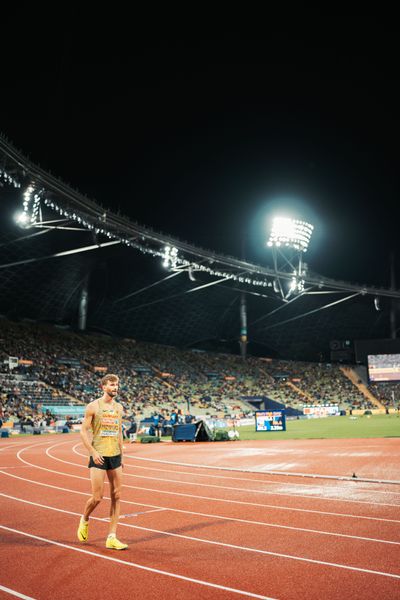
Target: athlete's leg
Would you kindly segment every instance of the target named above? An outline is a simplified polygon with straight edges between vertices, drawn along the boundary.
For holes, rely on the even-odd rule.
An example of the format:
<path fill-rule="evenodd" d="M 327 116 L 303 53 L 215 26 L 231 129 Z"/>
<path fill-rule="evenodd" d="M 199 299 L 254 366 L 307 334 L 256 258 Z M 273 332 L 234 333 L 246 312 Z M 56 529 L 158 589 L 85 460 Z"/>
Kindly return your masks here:
<path fill-rule="evenodd" d="M 121 542 L 116 538 L 116 532 L 120 511 L 120 498 L 122 483 L 122 466 L 115 469 L 106 470 L 110 485 L 111 504 L 110 513 L 110 523 L 109 534 L 106 541 L 106 547 L 110 549 L 121 550 L 128 548 L 128 545 Z"/>
<path fill-rule="evenodd" d="M 105 470 L 92 467 L 90 469 L 90 474 L 92 491 L 92 495 L 85 505 L 84 513 L 80 520 L 77 532 L 78 539 L 82 542 L 87 542 L 89 535 L 89 516 L 100 502 L 102 498 L 105 475 Z"/>
<path fill-rule="evenodd" d="M 103 492 L 105 475 L 106 471 L 92 466 L 89 470 L 90 470 L 91 485 L 92 491 L 92 496 L 86 503 L 83 517 L 85 521 L 88 521 L 90 515 L 100 502 L 103 496 Z"/>
<path fill-rule="evenodd" d="M 117 526 L 120 513 L 120 499 L 122 483 L 122 466 L 118 467 L 119 468 L 107 470 L 107 475 L 109 480 L 110 486 L 111 505 L 110 510 L 110 523 L 109 534 L 115 534 Z"/>

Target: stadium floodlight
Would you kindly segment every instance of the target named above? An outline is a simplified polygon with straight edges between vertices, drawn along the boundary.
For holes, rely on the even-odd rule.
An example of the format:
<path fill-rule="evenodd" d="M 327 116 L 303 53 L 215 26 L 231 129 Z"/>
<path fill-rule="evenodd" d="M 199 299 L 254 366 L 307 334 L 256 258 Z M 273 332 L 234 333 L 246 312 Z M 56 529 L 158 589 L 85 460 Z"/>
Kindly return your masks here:
<path fill-rule="evenodd" d="M 285 217 L 276 217 L 273 221 L 269 239 L 266 245 L 271 248 L 276 278 L 274 281 L 274 289 L 276 293 L 280 293 L 283 300 L 287 300 L 289 296 L 304 293 L 305 289 L 305 283 L 304 278 L 307 271 L 307 266 L 303 261 L 303 255 L 307 250 L 314 227 L 310 224 L 304 221 Z"/>
<path fill-rule="evenodd" d="M 24 211 L 19 211 L 21 212 L 16 213 L 14 217 L 15 222 L 21 227 L 26 228 L 30 226 L 30 219 L 28 214 Z"/>
<path fill-rule="evenodd" d="M 272 229 L 270 235 L 267 245 L 270 247 L 288 247 L 302 252 L 306 252 L 310 241 L 314 226 L 306 222 L 294 219 L 282 217 L 276 217 L 273 221 Z"/>
<path fill-rule="evenodd" d="M 163 265 L 166 269 L 167 268 L 175 269 L 177 265 L 178 255 L 178 251 L 176 247 L 168 245 L 164 247 L 163 258 Z"/>

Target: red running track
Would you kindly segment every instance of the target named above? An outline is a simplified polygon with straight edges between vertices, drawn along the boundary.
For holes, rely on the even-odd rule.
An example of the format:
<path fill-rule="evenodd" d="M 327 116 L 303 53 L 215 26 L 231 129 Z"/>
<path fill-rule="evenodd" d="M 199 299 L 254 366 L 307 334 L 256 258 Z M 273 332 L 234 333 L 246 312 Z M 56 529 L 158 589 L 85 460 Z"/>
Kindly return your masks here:
<path fill-rule="evenodd" d="M 0 440 L 0 536 L 2 540 L 0 580 L 0 598 L 19 597 L 56 600 L 73 596 L 83 600 L 102 599 L 110 595 L 145 598 L 234 598 L 245 597 L 287 599 L 356 598 L 393 599 L 400 596 L 400 485 L 267 474 L 262 470 L 290 471 L 294 449 L 301 454 L 302 472 L 344 476 L 357 455 L 358 469 L 381 478 L 388 466 L 387 456 L 399 465 L 399 440 L 364 440 L 375 449 L 372 454 L 364 448 L 364 462 L 362 466 L 359 440 L 339 440 L 312 440 L 300 446 L 298 442 L 237 442 L 229 444 L 189 444 L 127 445 L 119 537 L 130 545 L 127 551 L 119 552 L 105 550 L 104 543 L 107 531 L 108 493 L 90 521 L 90 542 L 81 545 L 76 538 L 77 523 L 90 490 L 86 457 L 78 435 Z M 328 452 L 342 453 L 334 471 Z M 206 467 L 226 466 L 235 470 L 212 469 Z M 240 468 L 262 471 L 249 474 Z M 396 471 L 390 463 L 391 480 Z"/>

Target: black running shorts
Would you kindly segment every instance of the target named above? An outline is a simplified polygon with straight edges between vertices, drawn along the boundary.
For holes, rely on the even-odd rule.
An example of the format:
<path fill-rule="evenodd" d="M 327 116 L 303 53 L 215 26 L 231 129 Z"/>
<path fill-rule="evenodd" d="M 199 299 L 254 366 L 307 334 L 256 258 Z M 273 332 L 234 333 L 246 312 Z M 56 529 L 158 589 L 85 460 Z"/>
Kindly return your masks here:
<path fill-rule="evenodd" d="M 92 455 L 90 458 L 88 468 L 94 467 L 99 469 L 106 470 L 112 470 L 117 468 L 121 466 L 121 454 L 119 455 L 114 456 L 110 457 L 107 457 L 103 456 L 104 461 L 103 464 L 96 464 L 94 461 Z"/>

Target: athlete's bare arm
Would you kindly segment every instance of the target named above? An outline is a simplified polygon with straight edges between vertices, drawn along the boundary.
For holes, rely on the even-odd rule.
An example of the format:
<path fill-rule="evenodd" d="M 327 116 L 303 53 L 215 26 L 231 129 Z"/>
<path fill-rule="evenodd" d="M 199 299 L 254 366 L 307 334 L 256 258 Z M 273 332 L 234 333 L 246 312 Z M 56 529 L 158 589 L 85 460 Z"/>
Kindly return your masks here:
<path fill-rule="evenodd" d="M 84 445 L 96 464 L 103 464 L 104 460 L 102 456 L 94 449 L 90 441 L 88 436 L 88 432 L 92 427 L 92 423 L 95 415 L 98 409 L 98 400 L 95 400 L 87 405 L 83 422 L 81 427 L 80 434 Z"/>

